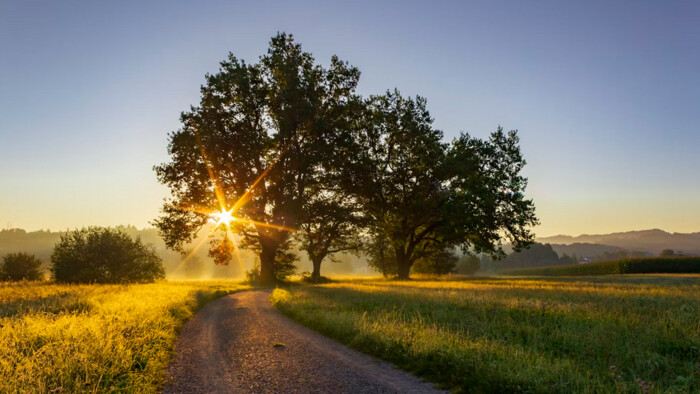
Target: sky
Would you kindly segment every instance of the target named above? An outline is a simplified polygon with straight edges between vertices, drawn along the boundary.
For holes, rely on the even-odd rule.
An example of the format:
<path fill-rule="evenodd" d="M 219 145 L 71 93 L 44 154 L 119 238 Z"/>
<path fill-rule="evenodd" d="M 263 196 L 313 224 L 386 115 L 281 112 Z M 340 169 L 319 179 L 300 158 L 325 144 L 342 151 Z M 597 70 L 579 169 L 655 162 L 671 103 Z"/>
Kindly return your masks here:
<path fill-rule="evenodd" d="M 269 39 L 279 31 L 290 33 L 323 65 L 335 54 L 361 69 L 362 75 L 358 91 L 365 96 L 397 88 L 404 94 L 425 96 L 436 127 L 450 140 L 463 131 L 484 138 L 500 124 L 507 130 L 518 129 L 530 184 L 526 194 L 533 199 L 541 222 L 534 230 L 538 236 L 610 232 L 658 228 L 673 232 L 700 232 L 700 3 L 693 1 L 487 1 L 461 2 L 359 1 L 121 1 L 117 2 L 4 0 L 0 2 L 0 227 L 60 230 L 92 225 L 130 224 L 145 228 L 157 215 L 168 190 L 157 182 L 152 166 L 167 161 L 167 133 L 178 129 L 179 114 L 199 102 L 199 89 L 206 73 L 214 73 L 229 52 L 252 63 L 266 51 Z"/>

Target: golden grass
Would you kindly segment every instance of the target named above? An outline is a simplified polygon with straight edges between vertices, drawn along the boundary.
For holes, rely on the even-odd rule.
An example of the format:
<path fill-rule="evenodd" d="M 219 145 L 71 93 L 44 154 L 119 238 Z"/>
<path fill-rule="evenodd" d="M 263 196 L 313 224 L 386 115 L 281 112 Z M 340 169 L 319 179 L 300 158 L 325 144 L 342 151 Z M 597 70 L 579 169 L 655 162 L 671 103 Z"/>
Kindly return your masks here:
<path fill-rule="evenodd" d="M 457 391 L 470 392 L 514 391 L 519 392 L 700 392 L 700 275 L 640 275 L 594 278 L 488 278 L 461 280 L 419 280 L 409 281 L 357 280 L 314 286 L 295 286 L 273 292 L 272 300 L 284 313 L 308 326 L 360 350 L 393 362 L 403 368 Z"/>
<path fill-rule="evenodd" d="M 170 361 L 178 331 L 199 307 L 218 297 L 248 287 L 236 282 L 192 282 L 125 285 L 63 285 L 25 282 L 12 284 L 0 282 L 0 392 L 156 392 L 166 381 L 165 369 Z"/>

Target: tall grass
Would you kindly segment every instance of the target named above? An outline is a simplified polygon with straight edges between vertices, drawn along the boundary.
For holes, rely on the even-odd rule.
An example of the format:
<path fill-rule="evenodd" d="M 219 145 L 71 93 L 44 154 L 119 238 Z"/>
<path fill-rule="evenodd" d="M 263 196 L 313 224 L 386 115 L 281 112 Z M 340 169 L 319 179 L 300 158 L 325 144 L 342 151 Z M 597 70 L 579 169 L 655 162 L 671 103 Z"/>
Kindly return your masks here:
<path fill-rule="evenodd" d="M 400 367 L 459 392 L 645 392 L 699 392 L 700 385 L 700 276 L 642 276 L 575 279 L 483 279 L 463 281 L 360 281 L 313 286 L 298 286 L 273 292 L 272 300 L 281 311 L 301 323 L 362 351 L 392 362 Z"/>
<path fill-rule="evenodd" d="M 63 285 L 25 282 L 21 283 L 0 283 L 0 392 L 100 392 L 155 392 L 165 383 L 165 368 L 170 360 L 177 334 L 182 325 L 196 310 L 209 301 L 245 287 L 234 282 L 193 282 L 128 285 Z"/>
<path fill-rule="evenodd" d="M 632 258 L 596 263 L 533 268 L 515 269 L 501 271 L 498 273 L 504 275 L 527 276 L 575 276 L 598 275 L 621 274 L 660 273 L 700 273 L 700 257 L 653 257 L 651 258 Z"/>

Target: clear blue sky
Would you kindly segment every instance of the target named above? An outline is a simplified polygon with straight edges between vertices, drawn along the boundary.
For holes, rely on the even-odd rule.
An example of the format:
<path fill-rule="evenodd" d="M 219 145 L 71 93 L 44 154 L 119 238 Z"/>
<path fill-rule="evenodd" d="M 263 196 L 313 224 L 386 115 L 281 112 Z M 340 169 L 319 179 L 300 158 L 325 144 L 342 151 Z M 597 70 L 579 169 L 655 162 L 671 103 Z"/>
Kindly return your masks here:
<path fill-rule="evenodd" d="M 252 62 L 266 50 L 268 39 L 278 31 L 290 32 L 325 65 L 333 53 L 361 68 L 360 94 L 372 94 L 397 87 L 405 94 L 426 96 L 437 127 L 450 139 L 462 130 L 484 137 L 500 123 L 507 129 L 519 129 L 530 181 L 529 195 L 533 197 L 542 222 L 537 235 L 594 233 L 658 227 L 670 231 L 700 231 L 700 3 L 693 1 L 567 1 L 397 2 L 196 1 L 128 2 L 2 0 L 0 4 L 0 226 L 55 230 L 90 225 L 132 224 L 142 227 L 156 216 L 167 190 L 158 184 L 151 166 L 167 160 L 167 133 L 178 128 L 178 114 L 197 102 L 205 73 L 215 72 L 229 51 Z"/>

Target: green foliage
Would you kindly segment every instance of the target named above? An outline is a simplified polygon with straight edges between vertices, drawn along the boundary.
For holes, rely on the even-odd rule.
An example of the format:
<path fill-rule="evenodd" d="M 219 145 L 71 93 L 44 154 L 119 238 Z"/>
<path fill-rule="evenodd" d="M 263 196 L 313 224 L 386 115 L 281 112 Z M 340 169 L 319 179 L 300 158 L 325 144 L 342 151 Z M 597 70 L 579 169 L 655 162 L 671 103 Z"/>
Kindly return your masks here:
<path fill-rule="evenodd" d="M 443 275 L 454 272 L 459 258 L 452 250 L 444 250 L 429 256 L 422 257 L 416 261 L 412 267 L 412 271 L 416 273 L 439 275 Z"/>
<path fill-rule="evenodd" d="M 108 228 L 90 227 L 65 233 L 55 247 L 51 257 L 51 270 L 53 278 L 58 282 L 81 283 L 110 283 L 151 282 L 166 277 L 161 260 L 150 245 L 144 245 L 139 238 L 133 239 L 124 230 Z"/>
<path fill-rule="evenodd" d="M 700 257 L 653 257 L 651 258 L 635 258 L 604 262 L 553 267 L 548 267 L 525 269 L 518 269 L 499 271 L 500 274 L 507 275 L 555 276 L 574 276 L 597 275 L 626 274 L 665 273 L 700 273 Z"/>
<path fill-rule="evenodd" d="M 386 278 L 397 274 L 397 261 L 394 251 L 390 245 L 390 240 L 384 231 L 382 231 L 380 226 L 373 226 L 373 232 L 367 241 L 365 242 L 363 251 L 364 251 L 368 258 L 368 265 L 378 271 Z"/>
<path fill-rule="evenodd" d="M 0 281 L 14 281 L 27 280 L 34 281 L 43 279 L 44 275 L 41 269 L 42 262 L 33 255 L 22 252 L 17 253 L 9 253 L 3 257 L 3 262 L 0 266 Z"/>
<path fill-rule="evenodd" d="M 337 252 L 360 250 L 360 232 L 371 237 L 367 250 L 371 264 L 385 274 L 407 278 L 414 262 L 442 250 L 458 248 L 502 256 L 502 242 L 507 238 L 517 250 L 530 244 L 534 238 L 528 227 L 537 224 L 532 201 L 523 196 L 528 180 L 520 174 L 524 164 L 516 131 L 504 132 L 500 126 L 486 141 L 463 134 L 450 144 L 443 142 L 443 132 L 433 129 L 425 98 L 402 97 L 398 90 L 364 100 L 354 93 L 359 80 L 359 70 L 333 56 L 329 68 L 322 67 L 288 35 L 281 33 L 271 39 L 268 51 L 256 64 L 249 64 L 230 54 L 217 74 L 207 75 L 199 106 L 181 115 L 181 128 L 170 135 L 170 161 L 155 168 L 159 181 L 169 187 L 173 197 L 164 204 L 161 217 L 154 221 L 169 248 L 180 249 L 208 222 L 212 211 L 231 210 L 238 219 L 233 225 L 219 224 L 218 231 L 241 233 L 241 246 L 259 252 L 262 281 L 274 280 L 279 248 L 291 239 L 289 228 L 298 230 L 295 237 L 314 264 L 313 276 L 320 276 L 321 261 Z M 222 265 L 234 256 L 227 236 L 212 239 L 211 256 Z"/>
<path fill-rule="evenodd" d="M 235 231 L 242 236 L 241 247 L 254 250 L 260 254 L 261 280 L 267 282 L 274 281 L 276 267 L 286 267 L 280 262 L 277 250 L 290 239 L 290 229 L 299 229 L 305 222 L 318 220 L 303 208 L 327 186 L 323 166 L 334 153 L 331 148 L 340 144 L 342 132 L 353 118 L 346 109 L 356 101 L 354 94 L 360 75 L 358 70 L 333 56 L 328 69 L 318 65 L 311 54 L 304 51 L 291 35 L 280 33 L 271 39 L 267 53 L 256 63 L 251 65 L 231 54 L 216 74 L 206 76 L 206 84 L 202 87 L 200 105 L 181 115 L 181 128 L 170 135 L 169 152 L 172 160 L 155 168 L 159 181 L 171 189 L 172 198 L 163 205 L 162 214 L 155 222 L 169 247 L 178 249 L 191 240 L 209 220 L 208 212 L 231 208 L 239 219 L 231 226 L 218 226 L 221 232 Z M 212 247 L 213 252 L 225 252 L 218 261 L 222 263 L 230 259 L 229 248 Z"/>
<path fill-rule="evenodd" d="M 481 269 L 481 261 L 478 256 L 471 254 L 464 254 L 459 260 L 457 264 L 456 271 L 458 274 L 473 275 Z"/>
<path fill-rule="evenodd" d="M 569 256 L 569 255 L 565 253 L 559 259 L 558 263 L 562 265 L 569 265 L 576 264 L 578 263 L 578 259 L 575 255 Z"/>
<path fill-rule="evenodd" d="M 569 261 L 568 257 L 565 261 L 561 260 L 550 244 L 534 243 L 525 249 L 511 253 L 507 257 L 502 260 L 498 260 L 494 262 L 495 266 L 499 270 L 515 268 L 522 268 L 537 267 L 553 265 L 562 265 Z"/>
<path fill-rule="evenodd" d="M 688 393 L 700 391 L 700 338 L 697 334 L 700 323 L 700 288 L 697 276 L 651 277 L 642 276 L 563 279 L 500 279 L 413 281 L 366 280 L 315 286 L 299 286 L 273 292 L 271 299 L 276 306 L 289 317 L 342 343 L 390 362 L 456 393 L 520 392 L 525 393 L 640 393 L 640 380 L 654 383 L 651 392 Z"/>
<path fill-rule="evenodd" d="M 319 186 L 304 208 L 304 217 L 302 225 L 295 238 L 299 241 L 299 248 L 306 251 L 313 265 L 312 280 L 321 280 L 320 268 L 323 261 L 328 258 L 336 262 L 335 255 L 342 252 L 358 253 L 362 246 L 359 231 L 365 221 L 359 213 L 355 200 L 338 190 L 323 190 Z"/>
<path fill-rule="evenodd" d="M 663 249 L 660 254 L 661 257 L 671 257 L 678 256 L 673 249 Z"/>
<path fill-rule="evenodd" d="M 357 133 L 352 165 L 347 167 L 354 168 L 347 180 L 346 190 L 360 200 L 365 217 L 370 219 L 369 234 L 373 239 L 369 250 L 372 265 L 379 268 L 385 275 L 395 270 L 400 278 L 407 278 L 413 263 L 440 250 L 457 247 L 500 256 L 502 238 L 510 238 L 516 249 L 528 245 L 533 239 L 528 227 L 537 223 L 532 202 L 522 194 L 528 181 L 519 174 L 525 163 L 519 151 L 519 141 L 515 132 L 504 133 L 500 127 L 485 141 L 463 134 L 450 145 L 443 143 L 443 133 L 433 128 L 426 100 L 421 97 L 404 97 L 396 90 L 383 95 L 371 97 Z"/>
<path fill-rule="evenodd" d="M 274 263 L 274 267 L 275 281 L 279 282 L 283 282 L 290 276 L 295 274 L 296 268 L 297 256 L 289 250 L 291 245 L 289 241 L 279 246 Z M 246 270 L 245 274 L 247 283 L 254 285 L 269 285 L 270 283 L 261 278 L 261 269 L 260 264 L 255 264 L 250 270 Z"/>

